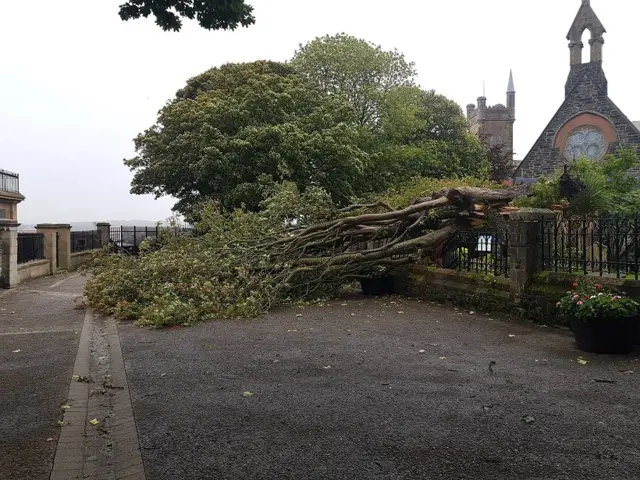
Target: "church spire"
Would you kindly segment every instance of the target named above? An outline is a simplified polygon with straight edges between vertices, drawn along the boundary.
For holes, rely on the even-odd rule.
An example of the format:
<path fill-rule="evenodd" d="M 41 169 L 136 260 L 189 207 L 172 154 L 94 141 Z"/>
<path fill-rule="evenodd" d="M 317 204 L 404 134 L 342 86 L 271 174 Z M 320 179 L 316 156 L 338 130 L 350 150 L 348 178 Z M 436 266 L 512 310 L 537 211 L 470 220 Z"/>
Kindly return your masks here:
<path fill-rule="evenodd" d="M 511 118 L 515 119 L 516 95 L 514 82 L 512 70 L 510 70 L 509 80 L 508 84 L 507 93 L 507 108 L 509 109 Z"/>
<path fill-rule="evenodd" d="M 515 93 L 515 88 L 514 84 L 513 73 L 511 69 L 510 71 L 509 80 L 508 84 L 507 93 Z M 582 0 L 585 1 L 589 1 L 587 0 Z"/>

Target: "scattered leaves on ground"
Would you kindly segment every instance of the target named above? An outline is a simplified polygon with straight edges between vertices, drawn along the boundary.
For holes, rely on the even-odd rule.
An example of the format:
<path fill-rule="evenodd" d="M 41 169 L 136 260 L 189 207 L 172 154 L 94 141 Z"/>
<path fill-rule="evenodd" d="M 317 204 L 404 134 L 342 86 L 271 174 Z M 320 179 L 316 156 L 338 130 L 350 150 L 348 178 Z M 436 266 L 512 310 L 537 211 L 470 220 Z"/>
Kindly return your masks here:
<path fill-rule="evenodd" d="M 245 398 L 249 398 L 253 396 L 254 395 L 253 393 L 249 391 L 245 391 L 244 393 L 243 391 L 243 395 Z"/>
<path fill-rule="evenodd" d="M 18 349 L 16 350 L 14 350 L 13 353 L 18 353 L 22 350 Z"/>
<path fill-rule="evenodd" d="M 535 417 L 528 415 L 526 415 L 522 417 L 522 421 L 527 424 L 531 424 L 535 422 L 536 421 Z"/>
<path fill-rule="evenodd" d="M 426 353 L 426 351 L 422 349 L 422 350 L 417 351 L 419 352 L 417 353 L 422 354 Z"/>
<path fill-rule="evenodd" d="M 67 404 L 63 404 L 62 406 L 61 404 L 61 408 L 66 410 L 67 409 L 73 408 L 70 406 L 72 405 Z"/>
<path fill-rule="evenodd" d="M 589 362 L 581 357 L 577 357 L 579 358 L 576 360 L 578 364 L 583 365 L 587 365 Z"/>
<path fill-rule="evenodd" d="M 95 418 L 89 421 L 90 424 L 95 426 L 96 425 L 100 424 L 100 421 Z"/>

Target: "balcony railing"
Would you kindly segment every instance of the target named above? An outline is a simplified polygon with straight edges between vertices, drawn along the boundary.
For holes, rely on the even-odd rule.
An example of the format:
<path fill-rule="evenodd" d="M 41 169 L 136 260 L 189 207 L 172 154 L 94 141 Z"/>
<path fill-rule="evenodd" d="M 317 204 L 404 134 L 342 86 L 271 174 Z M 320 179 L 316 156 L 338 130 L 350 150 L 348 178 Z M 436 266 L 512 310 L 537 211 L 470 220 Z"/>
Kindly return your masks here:
<path fill-rule="evenodd" d="M 9 192 L 19 192 L 19 175 L 16 173 L 14 173 L 0 169 L 0 191 Z"/>

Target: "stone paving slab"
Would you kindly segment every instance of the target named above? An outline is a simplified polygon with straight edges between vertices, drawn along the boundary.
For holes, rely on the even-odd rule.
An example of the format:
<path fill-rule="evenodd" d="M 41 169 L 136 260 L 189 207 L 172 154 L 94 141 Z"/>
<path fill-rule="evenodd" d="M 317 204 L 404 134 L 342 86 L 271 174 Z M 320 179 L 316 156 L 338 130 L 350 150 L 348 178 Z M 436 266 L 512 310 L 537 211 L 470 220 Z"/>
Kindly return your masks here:
<path fill-rule="evenodd" d="M 0 300 L 0 433 L 0 480 L 44 480 L 49 478 L 60 429 L 56 422 L 62 419 L 63 411 L 60 407 L 67 399 L 68 385 L 79 340 L 84 312 L 73 309 L 73 298 L 29 293 L 18 290 L 3 291 Z M 45 289 L 53 283 L 53 279 L 40 279 L 39 288 Z"/>

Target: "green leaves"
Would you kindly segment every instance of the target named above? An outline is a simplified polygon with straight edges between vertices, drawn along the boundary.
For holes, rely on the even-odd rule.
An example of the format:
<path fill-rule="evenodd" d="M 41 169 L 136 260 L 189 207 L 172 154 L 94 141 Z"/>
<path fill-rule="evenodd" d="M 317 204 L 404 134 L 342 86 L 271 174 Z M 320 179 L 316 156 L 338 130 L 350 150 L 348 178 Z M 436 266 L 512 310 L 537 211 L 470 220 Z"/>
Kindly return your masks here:
<path fill-rule="evenodd" d="M 182 26 L 181 18 L 196 19 L 201 27 L 210 30 L 235 30 L 239 25 L 246 27 L 254 23 L 253 7 L 246 4 L 244 0 L 130 0 L 120 6 L 119 16 L 125 21 L 153 15 L 156 20 L 156 24 L 166 31 L 179 31 Z"/>
<path fill-rule="evenodd" d="M 636 215 L 640 208 L 640 193 L 638 189 L 640 185 L 635 177 L 629 174 L 629 170 L 638 163 L 637 152 L 631 149 L 619 148 L 614 155 L 608 155 L 602 160 L 597 161 L 585 159 L 581 159 L 570 166 L 569 172 L 571 176 L 579 178 L 586 187 L 583 191 L 569 201 L 568 214 L 579 216 L 588 216 L 600 214 L 625 214 Z M 529 206 L 543 208 L 550 208 L 566 200 L 561 198 L 559 180 L 562 171 L 558 170 L 553 176 L 538 181 L 533 188 L 534 197 L 516 202 L 518 206 Z"/>
<path fill-rule="evenodd" d="M 337 203 L 346 203 L 349 197 L 357 193 L 366 155 L 358 146 L 359 137 L 353 121 L 353 112 L 346 102 L 334 96 L 329 96 L 307 83 L 287 66 L 269 62 L 257 62 L 249 64 L 231 64 L 211 70 L 190 80 L 185 88 L 178 92 L 177 98 L 162 109 L 156 125 L 136 138 L 137 156 L 124 162 L 134 171 L 132 194 L 153 193 L 157 196 L 170 195 L 179 199 L 176 210 L 186 213 L 202 200 L 217 200 L 223 209 L 230 210 L 244 205 L 254 212 L 264 197 L 265 187 L 288 180 L 294 182 L 302 191 L 311 186 L 323 187 Z"/>

